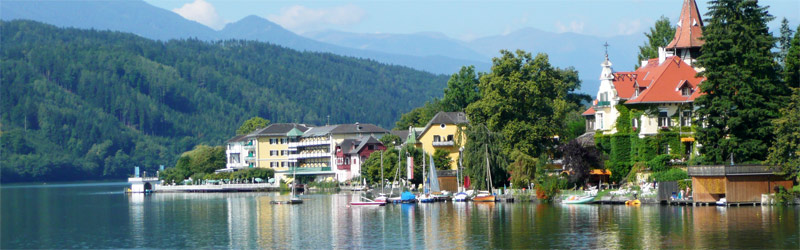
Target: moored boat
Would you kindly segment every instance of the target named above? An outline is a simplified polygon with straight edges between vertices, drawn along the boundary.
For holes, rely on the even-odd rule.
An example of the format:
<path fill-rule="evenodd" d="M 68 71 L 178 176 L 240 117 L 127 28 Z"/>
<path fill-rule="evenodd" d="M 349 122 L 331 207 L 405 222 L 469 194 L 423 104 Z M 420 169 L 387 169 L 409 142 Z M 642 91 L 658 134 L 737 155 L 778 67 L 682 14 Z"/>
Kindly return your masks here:
<path fill-rule="evenodd" d="M 473 201 L 478 202 L 495 202 L 496 200 L 496 196 L 492 194 L 487 191 L 480 191 L 476 196 L 472 198 Z"/>
<path fill-rule="evenodd" d="M 591 202 L 594 200 L 595 196 L 582 196 L 572 195 L 562 201 L 562 204 L 586 204 Z"/>
<path fill-rule="evenodd" d="M 464 192 L 458 192 L 460 193 L 456 193 L 453 197 L 453 200 L 459 202 L 466 202 L 469 198 L 468 194 Z"/>

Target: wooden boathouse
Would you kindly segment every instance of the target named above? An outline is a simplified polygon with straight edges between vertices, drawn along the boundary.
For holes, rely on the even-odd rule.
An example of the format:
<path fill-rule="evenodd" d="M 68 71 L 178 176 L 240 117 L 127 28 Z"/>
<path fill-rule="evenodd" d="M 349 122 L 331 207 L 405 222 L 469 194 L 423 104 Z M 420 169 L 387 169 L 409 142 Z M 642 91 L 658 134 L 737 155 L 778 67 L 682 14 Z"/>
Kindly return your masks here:
<path fill-rule="evenodd" d="M 697 165 L 699 166 L 688 166 L 688 174 L 692 180 L 692 184 L 693 198 L 695 203 L 714 203 L 725 197 L 728 204 L 761 203 L 761 195 L 766 194 L 773 193 L 776 186 L 782 186 L 789 190 L 793 187 L 793 182 L 780 175 L 776 174 L 778 168 L 761 165 Z"/>

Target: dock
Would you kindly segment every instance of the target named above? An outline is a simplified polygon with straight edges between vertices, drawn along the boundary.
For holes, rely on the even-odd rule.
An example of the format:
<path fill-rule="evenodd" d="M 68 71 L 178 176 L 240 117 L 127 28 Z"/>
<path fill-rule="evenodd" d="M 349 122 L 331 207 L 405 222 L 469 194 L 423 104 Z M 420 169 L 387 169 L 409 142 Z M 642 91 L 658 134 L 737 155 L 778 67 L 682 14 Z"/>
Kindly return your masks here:
<path fill-rule="evenodd" d="M 264 183 L 257 183 L 253 184 L 216 184 L 194 185 L 155 185 L 153 192 L 223 192 L 247 192 L 270 191 L 278 191 L 280 187 L 276 184 Z"/>

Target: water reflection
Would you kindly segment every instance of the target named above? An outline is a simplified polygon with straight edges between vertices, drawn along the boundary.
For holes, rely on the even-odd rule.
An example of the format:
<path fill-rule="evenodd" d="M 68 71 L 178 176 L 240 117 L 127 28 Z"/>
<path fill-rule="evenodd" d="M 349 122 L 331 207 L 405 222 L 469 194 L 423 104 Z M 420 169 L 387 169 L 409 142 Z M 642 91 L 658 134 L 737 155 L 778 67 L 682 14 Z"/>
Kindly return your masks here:
<path fill-rule="evenodd" d="M 121 186 L 66 186 L 49 188 L 0 188 L 2 201 L 2 222 L 0 248 L 218 248 L 225 249 L 280 248 L 310 249 L 351 248 L 432 249 L 506 248 L 646 248 L 796 248 L 800 243 L 800 207 L 717 207 L 558 205 L 527 203 L 451 203 L 388 205 L 384 207 L 352 207 L 348 205 L 360 193 L 307 194 L 302 205 L 272 205 L 269 201 L 289 199 L 287 194 L 267 193 L 164 193 L 149 195 L 127 195 L 120 192 Z"/>

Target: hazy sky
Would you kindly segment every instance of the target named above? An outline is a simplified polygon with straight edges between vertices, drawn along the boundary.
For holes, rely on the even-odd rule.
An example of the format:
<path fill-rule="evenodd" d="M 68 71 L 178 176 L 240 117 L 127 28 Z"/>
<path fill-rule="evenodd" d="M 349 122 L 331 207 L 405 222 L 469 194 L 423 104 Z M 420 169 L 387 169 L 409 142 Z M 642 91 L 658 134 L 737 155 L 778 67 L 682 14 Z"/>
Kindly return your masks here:
<path fill-rule="evenodd" d="M 683 0 L 660 0 L 656 1 L 638 0 L 585 0 L 511 1 L 445 1 L 441 0 L 425 1 L 322 1 L 293 1 L 275 0 L 267 1 L 245 0 L 145 0 L 150 4 L 172 11 L 216 29 L 221 29 L 227 23 L 237 21 L 249 15 L 261 16 L 297 33 L 330 29 L 360 33 L 400 33 L 439 32 L 456 39 L 467 40 L 485 36 L 504 34 L 525 27 L 531 27 L 553 32 L 571 32 L 590 35 L 611 36 L 645 32 L 662 14 L 674 21 L 678 18 Z M 768 11 L 777 18 L 769 25 L 776 34 L 779 20 L 786 16 L 793 28 L 800 24 L 800 1 L 796 0 L 759 1 L 762 6 L 771 6 Z M 707 11 L 707 1 L 697 1 L 702 15 Z"/>

